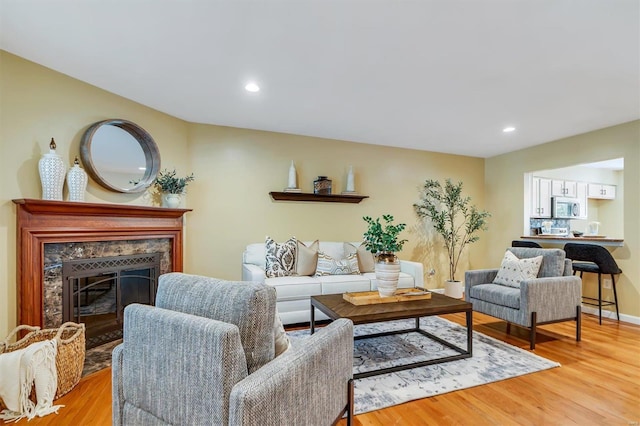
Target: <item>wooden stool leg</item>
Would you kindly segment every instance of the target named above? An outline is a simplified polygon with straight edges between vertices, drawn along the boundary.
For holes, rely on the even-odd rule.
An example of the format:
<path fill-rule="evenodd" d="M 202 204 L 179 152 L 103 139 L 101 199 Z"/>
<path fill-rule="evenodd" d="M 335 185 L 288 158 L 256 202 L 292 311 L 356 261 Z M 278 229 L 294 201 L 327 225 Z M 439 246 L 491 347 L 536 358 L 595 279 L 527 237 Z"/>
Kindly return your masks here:
<path fill-rule="evenodd" d="M 617 292 L 616 288 L 616 284 L 614 274 L 611 274 L 613 290 L 614 294 L 614 298 L 616 311 L 618 321 L 620 320 L 618 306 Z"/>

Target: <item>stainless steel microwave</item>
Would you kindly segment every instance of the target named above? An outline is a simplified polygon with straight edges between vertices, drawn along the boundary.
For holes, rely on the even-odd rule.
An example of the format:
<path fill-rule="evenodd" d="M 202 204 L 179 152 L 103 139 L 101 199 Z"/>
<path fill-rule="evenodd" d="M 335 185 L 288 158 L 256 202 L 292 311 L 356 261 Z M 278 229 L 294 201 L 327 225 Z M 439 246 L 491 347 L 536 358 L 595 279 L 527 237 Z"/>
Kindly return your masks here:
<path fill-rule="evenodd" d="M 581 216 L 581 206 L 578 198 L 552 197 L 552 218 L 564 218 L 568 219 L 577 218 Z"/>

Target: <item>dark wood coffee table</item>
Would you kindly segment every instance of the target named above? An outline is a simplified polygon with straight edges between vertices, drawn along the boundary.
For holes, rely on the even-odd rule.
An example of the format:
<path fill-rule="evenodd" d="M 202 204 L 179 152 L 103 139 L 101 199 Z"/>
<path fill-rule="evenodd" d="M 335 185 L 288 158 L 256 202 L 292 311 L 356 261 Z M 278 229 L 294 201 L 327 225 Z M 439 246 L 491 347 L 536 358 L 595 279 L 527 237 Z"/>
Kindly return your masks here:
<path fill-rule="evenodd" d="M 415 332 L 419 333 L 454 350 L 460 354 L 423 361 L 354 374 L 354 380 L 366 377 L 467 358 L 472 357 L 472 303 L 452 298 L 434 292 L 431 299 L 368 305 L 355 305 L 343 299 L 343 294 L 311 296 L 311 314 L 310 331 L 312 335 L 315 331 L 315 309 L 319 310 L 333 320 L 344 318 L 352 320 L 355 325 L 360 324 L 415 318 L 415 328 L 392 331 L 354 337 L 354 340 Z M 442 339 L 420 328 L 420 318 L 435 315 L 439 315 L 464 312 L 466 316 L 467 340 L 466 350 Z"/>

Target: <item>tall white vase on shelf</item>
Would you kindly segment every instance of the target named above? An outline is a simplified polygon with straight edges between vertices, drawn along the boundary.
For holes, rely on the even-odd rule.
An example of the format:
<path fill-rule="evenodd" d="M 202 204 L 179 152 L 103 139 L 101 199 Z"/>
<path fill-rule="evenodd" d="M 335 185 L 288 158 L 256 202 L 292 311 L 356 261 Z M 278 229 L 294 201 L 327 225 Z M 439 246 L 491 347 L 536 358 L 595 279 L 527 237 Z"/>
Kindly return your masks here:
<path fill-rule="evenodd" d="M 86 187 L 87 187 L 88 178 L 86 173 L 79 165 L 79 161 L 77 156 L 74 161 L 74 166 L 70 168 L 67 174 L 67 185 L 69 193 L 69 201 L 73 201 L 78 202 L 84 201 Z"/>
<path fill-rule="evenodd" d="M 354 166 L 350 166 L 347 178 L 346 190 L 341 193 L 344 195 L 353 195 L 357 194 L 355 190 L 355 189 L 353 167 Z"/>
<path fill-rule="evenodd" d="M 43 155 L 38 164 L 40 177 L 42 188 L 42 199 L 47 200 L 63 200 L 63 190 L 66 171 L 64 163 L 60 155 L 56 154 L 56 145 L 53 137 L 49 145 L 50 149 L 49 153 Z"/>
<path fill-rule="evenodd" d="M 289 168 L 288 177 L 288 183 L 287 188 L 284 189 L 285 192 L 301 192 L 300 188 L 298 188 L 297 183 L 297 171 L 293 160 L 292 160 Z"/>

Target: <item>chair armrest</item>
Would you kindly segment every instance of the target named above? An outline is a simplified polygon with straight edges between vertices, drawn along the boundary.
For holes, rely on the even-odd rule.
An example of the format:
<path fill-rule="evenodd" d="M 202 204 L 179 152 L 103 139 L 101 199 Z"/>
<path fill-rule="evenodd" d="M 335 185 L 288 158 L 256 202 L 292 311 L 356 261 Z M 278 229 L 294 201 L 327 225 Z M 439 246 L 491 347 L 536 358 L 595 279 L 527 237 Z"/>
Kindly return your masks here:
<path fill-rule="evenodd" d="M 123 345 L 119 344 L 112 350 L 112 426 L 119 426 L 123 425 L 123 419 L 124 397 L 122 382 L 122 357 Z"/>
<path fill-rule="evenodd" d="M 242 281 L 252 281 L 257 282 L 264 283 L 266 276 L 264 269 L 258 266 L 252 264 L 242 263 Z"/>
<path fill-rule="evenodd" d="M 471 287 L 475 285 L 492 283 L 498 273 L 499 269 L 483 269 L 481 270 L 471 270 L 465 272 L 465 299 L 468 300 L 469 291 Z"/>
<path fill-rule="evenodd" d="M 348 382 L 353 376 L 353 323 L 346 319 L 338 319 L 290 349 L 237 384 L 232 391 L 230 405 L 230 425 L 328 425 L 333 423 L 348 403 Z"/>
<path fill-rule="evenodd" d="M 133 411 L 140 418 L 147 418 L 150 414 L 168 424 L 182 424 L 186 421 L 192 424 L 210 424 L 214 418 L 227 425 L 229 400 L 233 386 L 247 376 L 247 365 L 238 329 L 235 325 L 197 316 L 145 305 L 131 304 L 125 308 L 121 377 L 124 399 L 125 415 Z M 135 423 L 135 419 L 124 418 L 125 422 Z"/>
<path fill-rule="evenodd" d="M 537 312 L 537 322 L 545 322 L 571 318 L 576 316 L 576 307 L 581 305 L 582 295 L 582 282 L 580 278 L 576 276 L 562 276 L 560 277 L 550 277 L 521 281 L 521 306 L 525 308 L 527 317 L 530 317 L 531 312 Z"/>
<path fill-rule="evenodd" d="M 424 267 L 422 263 L 404 260 L 400 260 L 400 270 L 414 277 L 414 282 L 416 287 L 424 288 Z"/>

